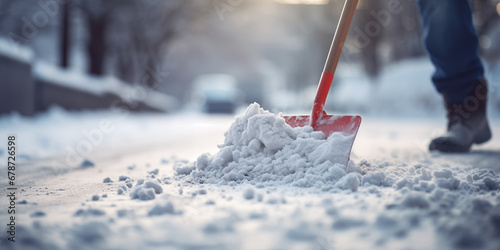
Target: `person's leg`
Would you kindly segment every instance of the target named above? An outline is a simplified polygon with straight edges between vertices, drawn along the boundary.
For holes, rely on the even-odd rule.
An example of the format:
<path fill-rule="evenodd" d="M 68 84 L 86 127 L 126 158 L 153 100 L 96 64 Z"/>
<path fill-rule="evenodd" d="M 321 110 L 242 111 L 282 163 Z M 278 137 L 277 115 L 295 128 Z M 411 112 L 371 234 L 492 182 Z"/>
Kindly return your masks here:
<path fill-rule="evenodd" d="M 425 46 L 436 69 L 432 79 L 436 88 L 445 98 L 447 102 L 454 103 L 462 103 L 475 86 L 474 82 L 483 77 L 484 72 L 483 67 L 478 55 L 478 40 L 476 32 L 473 25 L 471 8 L 468 0 L 420 0 L 418 2 L 424 28 L 424 38 Z"/>
<path fill-rule="evenodd" d="M 478 55 L 478 38 L 473 26 L 471 9 L 468 0 L 419 0 L 419 7 L 424 28 L 424 40 L 426 48 L 436 69 L 432 79 L 436 88 L 444 97 L 448 120 L 447 132 L 442 136 L 432 140 L 429 149 L 445 152 L 464 152 L 470 150 L 472 144 L 479 144 L 488 141 L 491 137 L 491 132 L 486 116 L 487 92 L 487 84 L 483 76 L 484 72 L 483 67 Z"/>

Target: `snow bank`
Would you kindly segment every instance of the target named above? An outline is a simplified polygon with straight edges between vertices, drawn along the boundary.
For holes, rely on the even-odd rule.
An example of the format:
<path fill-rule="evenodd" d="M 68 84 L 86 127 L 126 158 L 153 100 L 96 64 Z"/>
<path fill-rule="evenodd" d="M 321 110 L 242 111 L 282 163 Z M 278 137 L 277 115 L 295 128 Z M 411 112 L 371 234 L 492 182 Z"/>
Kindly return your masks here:
<path fill-rule="evenodd" d="M 5 39 L 0 38 L 0 55 L 8 57 L 14 60 L 20 61 L 28 63 L 32 61 L 33 59 L 34 52 L 28 47 L 20 45 L 13 41 L 9 41 Z"/>
<path fill-rule="evenodd" d="M 175 168 L 178 176 L 186 175 L 186 181 L 201 183 L 214 183 L 228 185 L 247 183 L 253 184 L 264 183 L 271 185 L 290 184 L 301 187 L 321 186 L 326 183 L 331 184 L 338 183 L 339 188 L 356 190 L 360 182 L 357 176 L 347 176 L 345 163 L 348 159 L 351 137 L 336 132 L 328 138 L 321 132 L 313 131 L 311 127 L 293 128 L 286 124 L 282 116 L 273 114 L 261 108 L 258 103 L 254 103 L 249 106 L 244 114 L 238 116 L 225 134 L 225 143 L 219 146 L 220 151 L 214 155 L 203 154 L 192 164 Z"/>
<path fill-rule="evenodd" d="M 65 70 L 59 68 L 53 65 L 39 61 L 34 64 L 33 73 L 35 77 L 48 83 L 54 84 L 65 88 L 69 88 L 99 96 L 103 96 L 107 94 L 113 94 L 119 97 L 126 103 L 131 103 L 142 102 L 151 107 L 165 111 L 172 111 L 178 106 L 178 102 L 175 97 L 162 93 L 158 92 L 139 84 L 130 85 L 112 76 L 98 77 L 87 75 L 77 71 Z"/>

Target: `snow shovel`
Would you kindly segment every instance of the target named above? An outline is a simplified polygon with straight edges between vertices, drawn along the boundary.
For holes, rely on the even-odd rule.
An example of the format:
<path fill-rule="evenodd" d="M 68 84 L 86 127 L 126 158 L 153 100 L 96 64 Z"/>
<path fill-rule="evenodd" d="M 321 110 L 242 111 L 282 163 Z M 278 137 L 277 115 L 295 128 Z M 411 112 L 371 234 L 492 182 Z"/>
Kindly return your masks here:
<path fill-rule="evenodd" d="M 309 125 L 316 131 L 322 131 L 328 137 L 334 133 L 341 133 L 348 137 L 352 138 L 349 147 L 348 162 L 349 160 L 349 155 L 362 119 L 358 116 L 327 115 L 324 109 L 325 102 L 336 70 L 349 29 L 352 20 L 359 0 L 346 0 L 331 46 L 329 53 L 319 84 L 313 106 L 312 111 L 310 116 L 284 116 L 286 123 L 292 127 L 303 127 Z"/>

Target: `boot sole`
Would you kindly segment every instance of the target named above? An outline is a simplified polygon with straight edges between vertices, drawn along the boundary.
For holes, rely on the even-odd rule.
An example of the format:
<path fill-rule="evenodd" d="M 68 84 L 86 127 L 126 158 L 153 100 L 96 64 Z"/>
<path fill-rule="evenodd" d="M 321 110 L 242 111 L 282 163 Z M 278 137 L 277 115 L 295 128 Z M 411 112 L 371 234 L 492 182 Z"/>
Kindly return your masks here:
<path fill-rule="evenodd" d="M 464 145 L 452 142 L 453 141 L 434 141 L 429 145 L 429 151 L 438 151 L 446 153 L 460 153 L 469 152 L 472 145 Z M 473 140 L 473 144 L 481 144 L 486 142 L 490 140 L 492 136 L 491 130 L 487 121 L 486 121 L 485 125 L 476 135 Z"/>
<path fill-rule="evenodd" d="M 460 153 L 469 152 L 471 147 L 471 145 L 463 145 L 451 142 L 435 142 L 433 141 L 429 146 L 429 150 L 432 151 L 438 151 L 446 153 Z"/>

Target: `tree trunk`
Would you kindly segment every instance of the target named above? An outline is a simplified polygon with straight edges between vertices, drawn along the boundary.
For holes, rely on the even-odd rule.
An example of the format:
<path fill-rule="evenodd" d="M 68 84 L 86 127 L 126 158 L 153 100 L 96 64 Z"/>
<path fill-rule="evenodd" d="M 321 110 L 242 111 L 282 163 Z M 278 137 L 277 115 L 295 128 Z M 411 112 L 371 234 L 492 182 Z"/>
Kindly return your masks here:
<path fill-rule="evenodd" d="M 370 11 L 378 11 L 380 8 L 380 0 L 366 0 L 362 6 L 364 8 L 358 9 L 359 16 L 357 25 L 365 34 L 370 40 L 367 46 L 364 47 L 361 51 L 361 56 L 364 67 L 365 72 L 371 77 L 376 77 L 380 72 L 380 60 L 378 52 L 378 46 L 381 41 L 383 29 L 383 27 L 374 21 L 372 15 L 371 17 Z"/>
<path fill-rule="evenodd" d="M 63 68 L 68 68 L 69 64 L 70 44 L 70 23 L 69 19 L 70 15 L 70 5 L 71 1 L 69 0 L 62 7 L 62 15 L 60 37 L 60 66 Z"/>
<path fill-rule="evenodd" d="M 89 40 L 87 45 L 88 61 L 88 73 L 92 75 L 100 76 L 104 75 L 104 62 L 106 50 L 106 39 L 105 35 L 107 20 L 104 16 L 99 16 L 95 17 L 88 17 L 89 33 Z"/>

